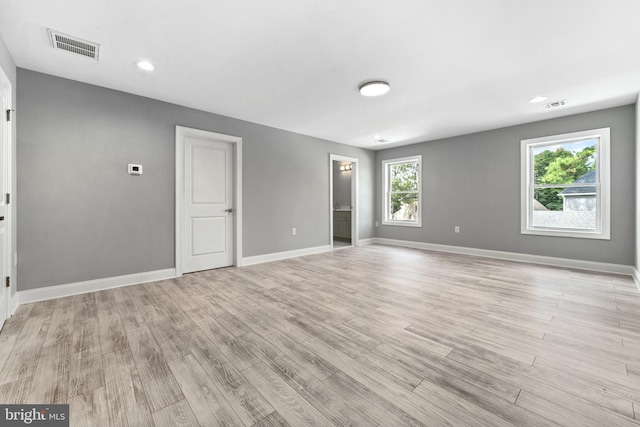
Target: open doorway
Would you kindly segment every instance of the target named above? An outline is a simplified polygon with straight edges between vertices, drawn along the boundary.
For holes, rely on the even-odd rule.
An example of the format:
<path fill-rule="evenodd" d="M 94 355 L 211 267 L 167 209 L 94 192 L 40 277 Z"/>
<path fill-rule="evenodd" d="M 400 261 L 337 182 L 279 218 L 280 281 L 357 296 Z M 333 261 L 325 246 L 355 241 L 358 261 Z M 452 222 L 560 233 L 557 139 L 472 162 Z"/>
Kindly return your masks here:
<path fill-rule="evenodd" d="M 330 240 L 332 249 L 338 249 L 357 245 L 357 183 L 357 159 L 335 155 L 331 155 L 330 162 L 330 222 L 331 226 Z"/>

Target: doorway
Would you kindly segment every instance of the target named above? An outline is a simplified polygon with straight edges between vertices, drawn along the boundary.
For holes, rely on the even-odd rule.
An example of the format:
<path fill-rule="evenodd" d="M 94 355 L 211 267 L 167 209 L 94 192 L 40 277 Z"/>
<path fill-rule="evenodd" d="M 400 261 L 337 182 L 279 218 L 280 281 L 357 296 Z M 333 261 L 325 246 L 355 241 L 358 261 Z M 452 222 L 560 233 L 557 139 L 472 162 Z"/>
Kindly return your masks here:
<path fill-rule="evenodd" d="M 330 243 L 331 249 L 339 249 L 353 246 L 357 246 L 358 238 L 357 216 L 358 200 L 357 194 L 358 182 L 358 159 L 349 157 L 330 154 Z"/>
<path fill-rule="evenodd" d="M 197 271 L 241 264 L 241 186 L 239 182 L 241 178 L 241 138 L 177 126 L 176 131 L 176 275 Z"/>

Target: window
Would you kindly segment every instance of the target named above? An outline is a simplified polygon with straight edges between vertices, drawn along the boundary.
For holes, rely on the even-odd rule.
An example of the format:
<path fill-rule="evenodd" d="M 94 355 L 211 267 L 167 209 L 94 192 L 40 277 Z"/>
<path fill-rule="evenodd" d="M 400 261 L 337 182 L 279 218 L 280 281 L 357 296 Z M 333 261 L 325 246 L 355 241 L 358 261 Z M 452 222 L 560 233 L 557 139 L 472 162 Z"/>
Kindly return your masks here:
<path fill-rule="evenodd" d="M 526 140 L 521 141 L 521 233 L 554 236 L 600 239 L 610 239 L 610 191 L 609 150 L 610 128 L 605 128 Z"/>
<path fill-rule="evenodd" d="M 388 160 L 383 161 L 384 188 L 383 201 L 383 224 L 390 225 L 408 226 L 421 227 L 422 216 L 421 201 L 421 163 L 422 155 Z"/>

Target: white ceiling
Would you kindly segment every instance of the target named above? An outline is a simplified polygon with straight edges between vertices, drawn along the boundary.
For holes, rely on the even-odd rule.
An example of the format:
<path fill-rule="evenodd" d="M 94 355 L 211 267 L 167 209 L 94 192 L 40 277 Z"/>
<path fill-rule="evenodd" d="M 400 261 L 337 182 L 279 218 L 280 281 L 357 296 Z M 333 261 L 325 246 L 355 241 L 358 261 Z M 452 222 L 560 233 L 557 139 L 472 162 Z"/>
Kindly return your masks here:
<path fill-rule="evenodd" d="M 0 0 L 0 32 L 16 63 L 20 67 L 360 147 L 379 149 L 578 113 L 635 102 L 640 86 L 640 0 L 625 0 L 181 0 Z M 47 27 L 103 45 L 99 62 L 52 48 L 48 41 Z M 375 77 L 389 80 L 392 90 L 380 98 L 365 98 L 357 92 L 358 83 Z M 552 101 L 567 99 L 567 106 L 549 111 L 527 99 L 544 94 Z M 149 59 L 157 68 L 149 74 L 133 66 L 137 59 Z M 387 139 L 389 144 L 373 143 L 374 134 Z"/>

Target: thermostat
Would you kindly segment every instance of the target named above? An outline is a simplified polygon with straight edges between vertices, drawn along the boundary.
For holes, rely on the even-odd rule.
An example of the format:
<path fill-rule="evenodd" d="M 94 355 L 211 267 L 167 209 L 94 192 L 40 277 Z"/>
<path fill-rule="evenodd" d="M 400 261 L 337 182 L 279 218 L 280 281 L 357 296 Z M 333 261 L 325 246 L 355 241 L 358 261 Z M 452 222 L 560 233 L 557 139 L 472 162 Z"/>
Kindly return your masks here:
<path fill-rule="evenodd" d="M 143 169 L 142 165 L 136 164 L 128 164 L 128 173 L 131 175 L 142 175 Z"/>

